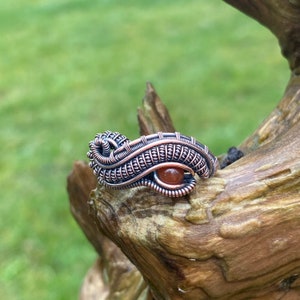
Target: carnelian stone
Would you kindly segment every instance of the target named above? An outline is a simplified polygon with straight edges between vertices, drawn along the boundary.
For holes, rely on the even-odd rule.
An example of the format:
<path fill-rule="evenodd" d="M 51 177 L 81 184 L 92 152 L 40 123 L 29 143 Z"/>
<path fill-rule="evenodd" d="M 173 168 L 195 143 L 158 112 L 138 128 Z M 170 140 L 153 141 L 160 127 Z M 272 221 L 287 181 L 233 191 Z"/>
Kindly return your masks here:
<path fill-rule="evenodd" d="M 170 167 L 163 167 L 156 170 L 156 171 L 158 178 L 163 182 L 167 184 L 175 185 L 184 183 L 183 182 L 184 176 L 184 170 L 180 168 Z"/>

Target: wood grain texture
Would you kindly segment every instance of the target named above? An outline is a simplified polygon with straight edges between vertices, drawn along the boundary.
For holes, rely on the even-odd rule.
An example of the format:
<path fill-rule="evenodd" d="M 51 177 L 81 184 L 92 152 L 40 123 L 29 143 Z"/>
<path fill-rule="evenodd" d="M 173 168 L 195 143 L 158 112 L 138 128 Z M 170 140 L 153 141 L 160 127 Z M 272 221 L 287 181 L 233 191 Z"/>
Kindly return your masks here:
<path fill-rule="evenodd" d="M 278 105 L 253 134 L 239 145 L 246 155 L 235 163 L 217 172 L 215 177 L 204 180 L 199 179 L 195 189 L 191 194 L 177 199 L 167 198 L 143 187 L 126 190 L 112 190 L 96 185 L 95 177 L 86 164 L 77 161 L 68 180 L 68 190 L 73 215 L 101 257 L 88 274 L 82 289 L 81 300 L 100 299 L 279 299 L 300 299 L 300 102 L 300 78 L 299 63 L 300 49 L 299 26 L 300 6 L 298 0 L 282 1 L 278 0 L 252 1 L 225 0 L 268 27 L 278 38 L 283 54 L 289 62 L 291 75 L 285 94 Z M 170 117 L 152 85 L 148 83 L 143 107 L 138 112 L 141 135 L 159 131 L 175 131 Z"/>
<path fill-rule="evenodd" d="M 277 37 L 284 57 L 288 60 L 291 70 L 294 75 L 300 75 L 300 53 L 299 49 L 300 45 L 300 9 L 299 0 L 288 0 L 284 1 L 280 0 L 224 0 L 224 1 L 250 16 L 272 31 L 273 34 Z"/>
<path fill-rule="evenodd" d="M 67 179 L 67 188 L 69 195 L 71 212 L 89 241 L 98 253 L 99 257 L 95 263 L 91 268 L 84 279 L 80 294 L 80 300 L 107 299 L 126 299 L 127 295 L 131 299 L 138 299 L 139 296 L 148 293 L 148 289 L 140 273 L 122 252 L 119 247 L 115 244 L 101 232 L 95 224 L 96 221 L 91 210 L 90 192 L 96 188 L 97 183 L 96 178 L 87 163 L 79 161 L 74 163 L 73 169 Z"/>
<path fill-rule="evenodd" d="M 172 120 L 166 107 L 161 100 L 154 88 L 152 84 L 149 81 L 146 85 L 146 90 L 142 105 L 138 110 L 138 114 L 137 114 L 140 131 L 140 135 L 147 135 L 161 131 L 164 132 L 175 132 L 175 129 Z"/>
<path fill-rule="evenodd" d="M 159 196 L 144 188 L 134 189 L 123 193 L 120 198 L 120 192 L 98 188 L 96 193 L 92 195 L 93 209 L 97 214 L 95 219 L 100 230 L 110 237 L 134 263 L 141 272 L 151 288 L 156 299 L 243 299 L 250 298 L 277 299 L 290 293 L 297 294 L 300 298 L 300 281 L 297 276 L 300 272 L 300 166 L 299 157 L 300 141 L 298 137 L 300 128 L 298 124 L 279 139 L 258 149 L 227 168 L 219 171 L 215 177 L 199 183 L 196 191 L 189 196 L 176 201 Z M 284 282 L 296 275 L 292 288 L 283 288 Z M 281 153 L 289 153 L 286 157 Z"/>

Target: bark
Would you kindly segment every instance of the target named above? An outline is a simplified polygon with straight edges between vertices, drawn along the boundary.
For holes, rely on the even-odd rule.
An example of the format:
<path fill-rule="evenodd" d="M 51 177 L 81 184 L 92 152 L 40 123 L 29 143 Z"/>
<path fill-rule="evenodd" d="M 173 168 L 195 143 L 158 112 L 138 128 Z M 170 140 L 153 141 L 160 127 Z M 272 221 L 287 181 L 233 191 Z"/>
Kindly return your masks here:
<path fill-rule="evenodd" d="M 148 135 L 159 131 L 166 132 L 176 132 L 172 121 L 167 109 L 160 99 L 151 83 L 147 83 L 146 88 L 145 98 L 143 100 L 142 108 L 138 108 L 138 119 L 140 131 L 140 135 Z"/>
<path fill-rule="evenodd" d="M 289 0 L 285 1 L 279 0 L 223 0 L 225 1 L 253 18 L 272 31 L 273 33 L 278 39 L 282 52 L 283 56 L 287 58 L 291 69 L 294 75 L 300 75 L 300 24 L 299 20 L 300 12 L 300 0 Z"/>
<path fill-rule="evenodd" d="M 98 229 L 95 223 L 95 219 L 91 217 L 91 209 L 93 202 L 89 202 L 90 192 L 96 188 L 97 184 L 96 178 L 89 167 L 85 162 L 78 161 L 74 163 L 73 169 L 68 177 L 67 184 L 67 188 L 69 195 L 71 207 L 71 211 L 74 217 L 82 229 L 88 239 L 99 255 L 99 257 L 86 276 L 81 290 L 80 297 L 81 300 L 97 299 L 126 299 L 127 295 L 132 299 L 138 299 L 138 296 L 147 293 L 148 287 L 146 286 L 140 273 L 117 246 Z"/>
<path fill-rule="evenodd" d="M 256 131 L 239 146 L 247 154 L 235 163 L 217 172 L 216 176 L 204 181 L 199 179 L 195 190 L 187 196 L 177 199 L 166 198 L 146 188 L 138 188 L 120 191 L 106 189 L 96 185 L 96 179 L 87 165 L 77 161 L 67 181 L 72 213 L 86 235 L 101 257 L 88 275 L 82 289 L 81 299 L 156 299 L 300 299 L 300 185 L 300 113 L 299 44 L 300 1 L 254 1 L 226 1 L 268 27 L 278 37 L 284 56 L 288 59 L 291 70 L 291 78 L 282 100 Z M 174 131 L 171 119 L 151 84 L 147 84 L 146 96 L 142 108 L 138 112 L 141 134 L 148 134 L 154 131 Z"/>

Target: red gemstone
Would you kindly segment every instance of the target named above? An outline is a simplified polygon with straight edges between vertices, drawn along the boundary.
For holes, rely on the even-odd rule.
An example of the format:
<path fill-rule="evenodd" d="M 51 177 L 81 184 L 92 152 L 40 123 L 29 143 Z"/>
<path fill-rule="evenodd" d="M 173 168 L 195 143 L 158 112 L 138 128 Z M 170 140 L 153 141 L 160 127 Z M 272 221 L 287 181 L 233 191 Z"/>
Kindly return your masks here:
<path fill-rule="evenodd" d="M 170 167 L 165 167 L 158 169 L 156 172 L 159 179 L 163 182 L 167 184 L 175 185 L 184 183 L 183 182 L 184 176 L 184 170 L 180 168 Z"/>

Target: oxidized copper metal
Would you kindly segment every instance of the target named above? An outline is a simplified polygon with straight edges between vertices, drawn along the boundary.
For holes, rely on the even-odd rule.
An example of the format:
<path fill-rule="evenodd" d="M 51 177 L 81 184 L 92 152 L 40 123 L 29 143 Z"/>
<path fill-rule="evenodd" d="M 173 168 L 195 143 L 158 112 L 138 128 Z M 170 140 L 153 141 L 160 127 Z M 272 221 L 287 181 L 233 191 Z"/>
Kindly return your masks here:
<path fill-rule="evenodd" d="M 130 188 L 140 186 L 147 186 L 164 195 L 171 197 L 181 197 L 191 192 L 197 182 L 194 177 L 195 173 L 202 178 L 208 178 L 214 174 L 218 165 L 217 158 L 209 151 L 208 147 L 198 142 L 192 137 L 185 136 L 177 132 L 173 133 L 166 133 L 160 132 L 146 136 L 142 136 L 135 140 L 131 141 L 125 136 L 117 132 L 108 131 L 96 135 L 95 139 L 89 143 L 90 151 L 86 154 L 90 160 L 90 166 L 93 170 L 99 182 L 110 188 L 119 189 Z"/>

